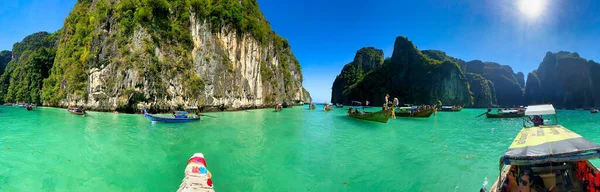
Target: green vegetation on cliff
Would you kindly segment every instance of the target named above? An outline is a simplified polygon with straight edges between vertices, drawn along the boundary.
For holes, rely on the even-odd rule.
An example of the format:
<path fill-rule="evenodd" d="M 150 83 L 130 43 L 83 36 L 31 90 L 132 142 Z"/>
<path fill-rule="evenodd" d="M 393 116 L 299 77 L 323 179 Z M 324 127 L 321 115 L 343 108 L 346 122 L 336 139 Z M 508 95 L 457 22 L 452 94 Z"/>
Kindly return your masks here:
<path fill-rule="evenodd" d="M 600 84 L 600 64 L 580 57 L 578 53 L 574 53 L 562 51 L 557 53 L 547 52 L 543 60 L 535 71 L 528 75 L 525 96 L 531 104 L 547 103 L 551 103 L 558 107 L 565 108 L 579 108 L 598 107 L 600 104 L 600 92 L 597 88 Z"/>
<path fill-rule="evenodd" d="M 4 72 L 4 70 L 9 62 L 11 61 L 12 57 L 12 52 L 7 50 L 2 50 L 4 51 L 0 51 L 0 74 L 1 76 Z"/>
<path fill-rule="evenodd" d="M 384 61 L 382 66 L 366 72 L 361 76 L 352 75 L 352 70 L 348 69 L 348 65 L 346 65 L 334 83 L 332 95 L 332 102 L 342 102 L 347 104 L 352 100 L 357 100 L 362 101 L 369 100 L 375 105 L 379 105 L 383 103 L 385 94 L 389 94 L 393 97 L 397 97 L 401 103 L 426 104 L 436 103 L 439 101 L 450 104 L 467 105 L 471 105 L 472 99 L 467 80 L 461 71 L 458 63 L 454 60 L 445 58 L 445 52 L 430 51 L 425 54 L 420 51 L 405 37 L 398 37 L 395 42 L 392 57 Z M 348 86 L 340 96 L 339 88 L 339 79 L 349 79 L 357 81 L 352 84 L 344 84 Z M 433 58 L 430 57 L 426 54 L 431 54 Z M 382 52 L 379 58 L 383 58 Z"/>
<path fill-rule="evenodd" d="M 493 95 L 494 91 L 492 91 L 493 87 L 489 88 L 491 84 L 493 86 L 490 81 L 481 76 L 481 75 L 473 73 L 467 73 L 467 78 L 470 85 L 470 89 L 473 95 L 474 99 L 473 107 L 474 106 L 491 106 L 495 103 Z"/>
<path fill-rule="evenodd" d="M 380 70 L 356 74 L 350 67 L 352 63 L 345 66 L 341 73 L 336 79 L 332 88 L 332 102 L 340 101 L 347 103 L 351 100 L 369 100 L 379 104 L 383 99 L 382 95 L 389 94 L 393 97 L 397 97 L 402 103 L 427 104 L 436 103 L 440 101 L 445 104 L 453 105 L 457 104 L 476 107 L 490 107 L 495 105 L 508 106 L 523 104 L 524 77 L 522 73 L 514 73 L 511 67 L 491 62 L 484 62 L 477 60 L 468 62 L 449 56 L 445 52 L 437 50 L 426 50 L 420 51 L 409 41 L 405 37 L 400 37 L 396 40 L 392 57 L 384 63 Z M 339 92 L 341 87 L 344 92 Z M 346 88 L 339 85 L 346 85 Z"/>
<path fill-rule="evenodd" d="M 56 50 L 55 45 L 58 39 L 57 34 L 49 34 L 46 32 L 39 32 L 26 37 L 20 43 L 16 43 L 13 47 L 13 54 L 16 59 L 9 62 L 5 72 L 0 77 L 0 101 L 5 102 L 24 102 L 41 104 L 41 98 L 40 91 L 43 79 L 47 78 L 49 71 L 53 65 Z"/>
<path fill-rule="evenodd" d="M 345 65 L 341 72 L 336 78 L 333 84 L 332 89 L 332 103 L 343 103 L 348 104 L 352 101 L 348 99 L 348 95 L 351 91 L 351 87 L 361 80 L 369 73 L 381 67 L 384 63 L 384 59 L 383 50 L 377 49 L 373 47 L 366 47 L 357 51 L 354 61 L 350 63 Z"/>

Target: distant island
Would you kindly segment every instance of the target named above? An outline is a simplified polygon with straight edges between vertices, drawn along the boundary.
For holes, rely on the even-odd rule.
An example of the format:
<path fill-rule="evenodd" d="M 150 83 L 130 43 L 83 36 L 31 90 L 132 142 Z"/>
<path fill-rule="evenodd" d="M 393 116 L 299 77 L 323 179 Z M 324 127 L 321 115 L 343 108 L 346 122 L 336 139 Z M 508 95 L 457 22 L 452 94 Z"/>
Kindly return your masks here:
<path fill-rule="evenodd" d="M 548 52 L 537 69 L 527 75 L 527 83 L 522 72 L 515 73 L 510 66 L 476 60 L 467 62 L 463 60 L 446 55 L 444 51 L 434 50 L 426 50 L 420 51 L 405 37 L 396 37 L 392 57 L 385 58 L 382 50 L 371 47 L 366 47 L 358 50 L 353 61 L 345 65 L 333 83 L 331 103 L 349 104 L 353 101 L 369 101 L 375 105 L 382 105 L 384 101 L 384 95 L 388 94 L 399 99 L 400 103 L 413 104 L 429 104 L 458 105 L 469 107 L 507 107 L 534 104 L 551 103 L 560 108 L 583 108 L 598 107 L 600 103 L 600 91 L 594 88 L 600 86 L 600 65 L 594 61 L 581 58 L 578 54 L 563 51 L 556 53 Z"/>
<path fill-rule="evenodd" d="M 311 102 L 310 94 L 302 87 L 303 78 L 300 64 L 292 52 L 287 40 L 274 33 L 255 0 L 245 0 L 235 4 L 228 1 L 132 1 L 86 0 L 77 2 L 65 21 L 62 29 L 54 33 L 41 32 L 32 34 L 13 46 L 13 51 L 0 51 L 0 103 L 33 103 L 57 107 L 80 106 L 90 110 L 136 112 L 143 103 L 151 111 L 166 111 L 197 105 L 202 111 L 272 107 L 280 103 L 291 105 Z"/>

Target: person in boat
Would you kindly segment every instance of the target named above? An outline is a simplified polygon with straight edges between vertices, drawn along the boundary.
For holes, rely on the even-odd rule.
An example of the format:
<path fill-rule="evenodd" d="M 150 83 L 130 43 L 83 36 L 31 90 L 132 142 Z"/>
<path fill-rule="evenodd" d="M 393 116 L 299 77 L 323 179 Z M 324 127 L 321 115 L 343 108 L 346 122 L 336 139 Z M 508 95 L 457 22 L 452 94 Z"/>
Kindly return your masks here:
<path fill-rule="evenodd" d="M 352 108 L 351 106 L 348 110 L 348 114 L 351 114 L 352 112 Z"/>
<path fill-rule="evenodd" d="M 385 95 L 385 99 L 384 108 L 381 110 L 386 110 L 388 106 L 389 102 L 389 96 L 390 98 L 389 94 L 387 94 Z"/>
<path fill-rule="evenodd" d="M 539 115 L 535 115 L 533 118 L 529 117 L 529 119 L 534 125 L 535 126 L 539 126 L 544 125 L 543 121 L 544 121 L 542 117 Z"/>

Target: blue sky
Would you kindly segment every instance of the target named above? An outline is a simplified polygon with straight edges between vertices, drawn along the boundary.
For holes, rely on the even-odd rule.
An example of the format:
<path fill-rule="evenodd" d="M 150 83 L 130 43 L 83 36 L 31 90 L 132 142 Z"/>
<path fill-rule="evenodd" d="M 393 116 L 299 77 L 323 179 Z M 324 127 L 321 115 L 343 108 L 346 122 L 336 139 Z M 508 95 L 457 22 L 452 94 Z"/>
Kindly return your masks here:
<path fill-rule="evenodd" d="M 303 67 L 304 85 L 311 93 L 316 102 L 330 101 L 331 84 L 343 66 L 352 60 L 357 50 L 366 46 L 373 46 L 384 50 L 386 57 L 392 55 L 394 39 L 398 36 L 406 36 L 420 49 L 436 49 L 444 51 L 449 55 L 468 61 L 476 59 L 495 62 L 512 66 L 515 71 L 529 72 L 536 68 L 547 51 L 575 51 L 585 58 L 600 61 L 600 11 L 600 1 L 588 0 L 533 0 L 545 2 L 545 6 L 537 17 L 529 17 L 519 9 L 520 0 L 432 0 L 412 1 L 390 0 L 369 1 L 347 0 L 258 0 L 261 9 L 277 33 L 289 40 L 293 51 Z M 75 3 L 75 0 L 18 0 L 4 2 L 0 9 L 0 50 L 11 49 L 13 44 L 31 33 L 42 31 L 54 32 L 62 26 L 64 20 Z"/>

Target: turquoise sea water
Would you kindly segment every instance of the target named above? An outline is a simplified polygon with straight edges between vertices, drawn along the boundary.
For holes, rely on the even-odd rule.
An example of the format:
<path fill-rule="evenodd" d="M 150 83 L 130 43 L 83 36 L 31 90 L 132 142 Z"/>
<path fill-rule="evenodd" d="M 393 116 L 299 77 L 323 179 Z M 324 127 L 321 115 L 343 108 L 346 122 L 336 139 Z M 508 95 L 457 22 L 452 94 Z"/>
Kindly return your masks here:
<path fill-rule="evenodd" d="M 207 113 L 201 122 L 180 124 L 152 124 L 141 115 L 101 113 L 92 112 L 86 117 L 71 115 L 65 109 L 39 108 L 29 112 L 24 109 L 12 107 L 0 107 L 0 191 L 175 191 L 181 182 L 187 159 L 195 152 L 204 152 L 217 191 L 478 191 L 487 176 L 489 188 L 498 175 L 499 159 L 520 129 L 521 120 L 474 118 L 486 109 L 465 109 L 459 113 L 441 112 L 427 119 L 392 119 L 386 124 L 356 120 L 345 116 L 347 108 L 325 113 L 319 105 L 315 111 L 308 110 L 308 106 L 299 106 L 276 113 L 272 109 L 252 110 L 235 112 Z M 584 111 L 559 111 L 559 120 L 562 125 L 595 142 L 600 143 L 600 116 Z"/>

